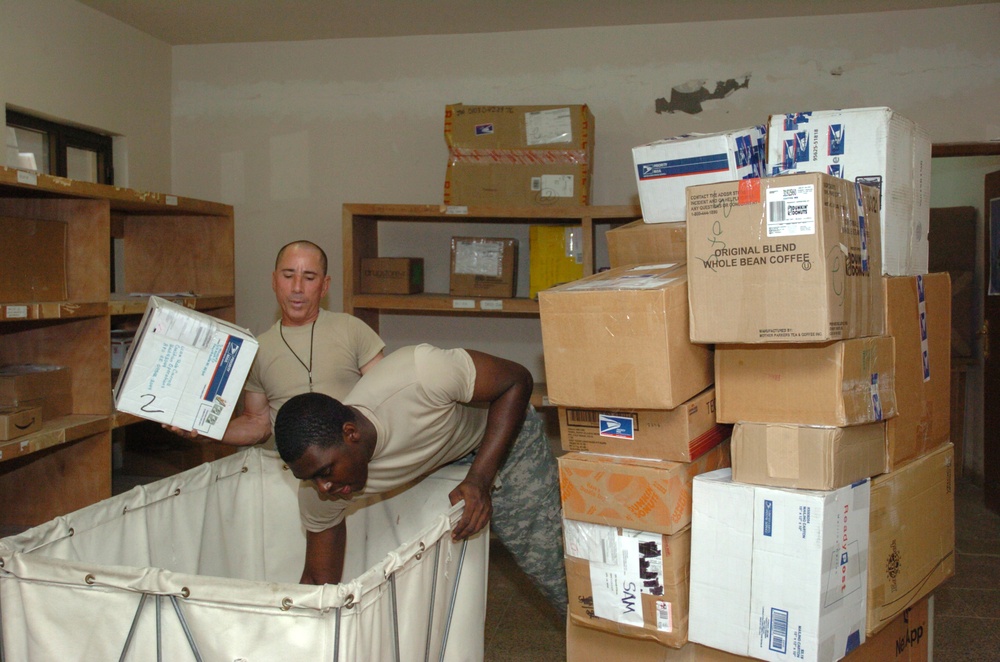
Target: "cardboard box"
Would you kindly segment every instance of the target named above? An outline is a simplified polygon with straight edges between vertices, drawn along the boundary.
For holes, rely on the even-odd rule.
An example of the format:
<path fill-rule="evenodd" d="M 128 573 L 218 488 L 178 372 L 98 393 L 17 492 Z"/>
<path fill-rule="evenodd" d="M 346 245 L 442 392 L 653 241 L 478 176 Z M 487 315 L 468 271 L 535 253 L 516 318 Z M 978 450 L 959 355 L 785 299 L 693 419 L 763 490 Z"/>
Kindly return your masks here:
<path fill-rule="evenodd" d="M 951 443 L 876 479 L 872 482 L 867 611 L 867 628 L 869 633 L 876 633 L 890 623 L 905 609 L 914 605 L 955 573 L 955 543 L 953 469 L 953 447 Z"/>
<path fill-rule="evenodd" d="M 728 469 L 697 476 L 694 480 L 689 640 L 723 650 L 765 660 L 802 660 L 806 662 L 834 662 L 865 641 L 865 622 L 870 484 L 868 480 L 833 491 L 816 491 L 758 486 L 734 482 Z"/>
<path fill-rule="evenodd" d="M 608 251 L 610 268 L 614 268 L 632 265 L 686 262 L 686 248 L 687 226 L 684 222 L 664 223 L 647 223 L 641 219 L 619 227 L 613 228 L 605 233 Z"/>
<path fill-rule="evenodd" d="M 879 475 L 885 471 L 886 455 L 885 422 L 845 427 L 827 427 L 745 422 L 735 424 L 732 439 L 732 459 L 733 479 L 739 482 L 781 487 L 820 490 L 832 490 L 849 485 L 859 480 Z"/>
<path fill-rule="evenodd" d="M 696 186 L 688 189 L 688 261 L 691 310 L 691 339 L 697 342 L 736 343 L 813 342 L 884 334 L 877 190 L 823 174 L 815 173 Z"/>
<path fill-rule="evenodd" d="M 362 294 L 411 294 L 424 292 L 424 258 L 393 257 L 365 258 L 361 260 L 361 270 L 360 289 Z"/>
<path fill-rule="evenodd" d="M 878 188 L 881 192 L 882 255 L 881 272 L 890 275 L 912 275 L 928 273 L 928 242 L 931 183 L 931 144 L 928 134 L 914 123 L 885 107 L 875 107 L 793 113 L 773 116 L 769 119 L 767 156 L 768 172 L 822 172 Z"/>
<path fill-rule="evenodd" d="M 697 458 L 731 435 L 731 426 L 717 424 L 715 413 L 715 389 L 711 387 L 673 410 L 626 410 L 558 408 L 559 428 L 562 448 L 567 451 L 578 451 L 630 457 L 689 462 Z"/>
<path fill-rule="evenodd" d="M 529 230 L 529 298 L 535 299 L 539 291 L 561 284 L 577 280 L 583 276 L 583 235 L 581 226 L 540 225 L 532 225 Z"/>
<path fill-rule="evenodd" d="M 37 431 L 42 428 L 42 412 L 40 407 L 26 407 L 14 409 L 0 409 L 0 441 L 11 440 Z"/>
<path fill-rule="evenodd" d="M 471 106 L 453 104 L 446 107 L 444 133 L 449 152 L 444 191 L 444 204 L 449 205 L 485 205 L 515 207 L 581 206 L 589 204 L 592 178 L 595 120 L 586 105 L 494 106 Z"/>
<path fill-rule="evenodd" d="M 41 407 L 43 421 L 73 414 L 73 404 L 71 372 L 70 367 L 44 364 L 19 364 L 0 367 L 0 407 L 6 408 Z"/>
<path fill-rule="evenodd" d="M 927 662 L 931 658 L 930 649 L 931 615 L 929 607 L 929 598 L 925 597 L 913 606 L 904 610 L 894 621 L 874 635 L 870 634 L 864 643 L 845 657 L 848 662 Z"/>
<path fill-rule="evenodd" d="M 731 423 L 746 421 L 841 427 L 883 421 L 896 415 L 894 345 L 892 337 L 880 336 L 816 344 L 757 345 L 725 345 L 716 347 L 717 418 L 720 422 Z"/>
<path fill-rule="evenodd" d="M 552 404 L 579 407 L 627 409 L 674 409 L 712 385 L 712 352 L 709 347 L 691 343 L 688 330 L 687 275 L 683 265 L 649 265 L 612 269 L 540 293 L 539 300 L 546 379 L 549 399 Z"/>
<path fill-rule="evenodd" d="M 687 642 L 687 635 L 690 551 L 690 526 L 671 536 L 563 519 L 566 555 L 565 559 L 570 619 L 575 623 L 609 632 L 658 641 L 663 645 L 679 648 Z"/>
<path fill-rule="evenodd" d="M 894 338 L 895 350 L 895 387 L 898 416 L 886 421 L 888 461 L 887 471 L 948 442 L 950 437 L 951 321 L 951 302 L 950 279 L 946 272 L 921 276 L 884 277 L 886 308 L 886 333 Z"/>
<path fill-rule="evenodd" d="M 691 487 L 693 476 L 730 465 L 729 441 L 717 446 L 691 463 L 683 463 L 580 453 L 568 453 L 558 458 L 561 497 L 564 517 L 578 521 L 629 528 L 668 535 L 676 534 L 691 522 Z"/>
<path fill-rule="evenodd" d="M 0 244 L 3 248 L 0 263 L 0 302 L 43 302 L 67 300 L 67 226 L 65 222 L 6 217 L 0 216 Z"/>
<path fill-rule="evenodd" d="M 516 293 L 518 254 L 518 240 L 507 238 L 458 237 L 451 237 L 450 295 L 455 296 L 468 296 L 506 298 L 514 297 Z"/>
<path fill-rule="evenodd" d="M 170 425 L 215 439 L 221 439 L 233 413 L 258 347 L 256 339 L 247 331 L 235 325 L 155 296 L 151 296 L 114 389 L 114 403 L 117 409 L 153 421 Z"/>
<path fill-rule="evenodd" d="M 644 219 L 647 223 L 679 222 L 685 220 L 685 189 L 690 186 L 750 178 L 759 178 L 765 173 L 766 151 L 766 126 L 760 125 L 729 132 L 684 135 L 656 141 L 633 148 L 633 160 L 639 197 Z"/>
<path fill-rule="evenodd" d="M 668 648 L 655 641 L 637 639 L 577 625 L 567 618 L 567 660 L 574 662 L 752 662 L 755 658 L 736 655 L 690 642 L 679 649 Z M 848 662 L 929 662 L 930 616 L 927 597 L 898 617 L 892 624 L 868 639 L 845 657 Z"/>

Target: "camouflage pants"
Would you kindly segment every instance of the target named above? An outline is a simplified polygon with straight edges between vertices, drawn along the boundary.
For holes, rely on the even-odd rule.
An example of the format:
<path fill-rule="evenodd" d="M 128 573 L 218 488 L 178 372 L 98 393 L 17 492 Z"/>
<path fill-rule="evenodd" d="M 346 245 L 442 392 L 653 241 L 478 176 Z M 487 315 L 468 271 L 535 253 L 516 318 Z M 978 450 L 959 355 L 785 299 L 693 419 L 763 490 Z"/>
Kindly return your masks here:
<path fill-rule="evenodd" d="M 533 407 L 529 406 L 525 422 L 504 464 L 498 474 L 497 484 L 492 495 L 493 509 L 491 529 L 510 552 L 519 566 L 564 617 L 568 603 L 563 546 L 562 516 L 557 465 L 544 430 L 544 423 Z"/>

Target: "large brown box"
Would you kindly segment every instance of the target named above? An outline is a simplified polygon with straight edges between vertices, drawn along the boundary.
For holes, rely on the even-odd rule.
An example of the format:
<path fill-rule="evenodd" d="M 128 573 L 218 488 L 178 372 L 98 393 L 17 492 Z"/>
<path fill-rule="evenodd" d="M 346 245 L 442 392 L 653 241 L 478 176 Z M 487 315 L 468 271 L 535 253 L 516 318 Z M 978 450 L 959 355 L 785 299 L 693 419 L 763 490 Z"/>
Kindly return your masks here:
<path fill-rule="evenodd" d="M 0 441 L 6 441 L 38 431 L 42 426 L 42 413 L 40 407 L 24 407 L 15 409 L 0 409 Z"/>
<path fill-rule="evenodd" d="M 894 352 L 893 338 L 886 336 L 813 344 L 757 345 L 721 345 L 716 348 L 717 417 L 720 422 L 733 423 L 745 421 L 831 426 L 847 426 L 881 421 L 896 416 Z"/>
<path fill-rule="evenodd" d="M 589 204 L 592 178 L 595 120 L 586 105 L 496 106 L 472 106 L 453 104 L 446 107 L 444 133 L 449 152 L 444 189 L 444 204 L 449 205 L 481 205 L 517 207 L 581 206 Z"/>
<path fill-rule="evenodd" d="M 935 273 L 921 276 L 884 277 L 886 305 L 886 333 L 894 338 L 895 350 L 895 387 L 898 416 L 887 421 L 886 427 L 888 460 L 887 471 L 950 441 L 951 320 L 951 295 L 949 273 Z"/>
<path fill-rule="evenodd" d="M 558 413 L 561 443 L 564 450 L 685 462 L 693 461 L 731 435 L 731 426 L 717 424 L 715 413 L 716 404 L 715 389 L 709 388 L 673 410 L 631 410 L 589 409 L 558 407 Z"/>
<path fill-rule="evenodd" d="M 683 463 L 582 453 L 568 453 L 558 458 L 561 497 L 564 517 L 573 520 L 628 528 L 668 535 L 675 534 L 690 524 L 692 513 L 692 481 L 696 475 L 730 466 L 730 450 L 728 441 L 715 447 L 693 462 Z"/>
<path fill-rule="evenodd" d="M 686 223 L 681 222 L 669 223 L 646 223 L 642 219 L 611 229 L 605 233 L 607 244 L 610 268 L 614 268 L 623 266 L 645 264 L 686 262 Z"/>
<path fill-rule="evenodd" d="M 868 558 L 867 629 L 869 635 L 879 631 L 890 623 L 907 608 L 914 605 L 955 573 L 955 548 L 953 447 L 950 443 L 872 481 L 871 492 L 870 527 Z"/>
<path fill-rule="evenodd" d="M 507 298 L 515 297 L 516 292 L 518 256 L 518 240 L 508 238 L 452 237 L 451 245 L 450 295 L 455 296 L 465 296 Z"/>
<path fill-rule="evenodd" d="M 392 257 L 364 258 L 361 262 L 361 273 L 360 288 L 362 294 L 411 294 L 423 292 L 424 284 L 424 258 Z"/>
<path fill-rule="evenodd" d="M 624 267 L 603 272 L 541 292 L 539 298 L 548 400 L 557 405 L 592 408 L 649 409 L 675 409 L 712 384 L 712 349 L 690 342 L 688 329 L 687 276 L 684 265 L 650 266 Z"/>
<path fill-rule="evenodd" d="M 779 487 L 820 490 L 833 490 L 885 472 L 886 460 L 885 422 L 843 427 L 831 427 L 751 422 L 744 421 L 735 425 L 732 437 L 733 481 Z"/>
<path fill-rule="evenodd" d="M 690 525 L 674 535 L 662 535 L 564 519 L 566 542 L 565 560 L 570 620 L 574 623 L 612 633 L 653 640 L 670 647 L 681 648 L 687 641 L 688 603 L 691 543 Z"/>
<path fill-rule="evenodd" d="M 738 343 L 819 342 L 884 334 L 884 325 L 878 190 L 818 172 L 689 187 L 687 191 L 687 251 L 691 312 L 691 339 L 699 343 Z"/>
<path fill-rule="evenodd" d="M 4 217 L 0 216 L 0 257 L 0 302 L 34 302 L 65 301 L 67 297 L 67 224 L 63 222 Z"/>
<path fill-rule="evenodd" d="M 36 364 L 21 364 L 0 367 L 0 407 L 10 408 L 19 407 L 41 407 L 43 420 L 49 420 L 73 413 L 72 386 L 70 368 L 63 366 Z"/>

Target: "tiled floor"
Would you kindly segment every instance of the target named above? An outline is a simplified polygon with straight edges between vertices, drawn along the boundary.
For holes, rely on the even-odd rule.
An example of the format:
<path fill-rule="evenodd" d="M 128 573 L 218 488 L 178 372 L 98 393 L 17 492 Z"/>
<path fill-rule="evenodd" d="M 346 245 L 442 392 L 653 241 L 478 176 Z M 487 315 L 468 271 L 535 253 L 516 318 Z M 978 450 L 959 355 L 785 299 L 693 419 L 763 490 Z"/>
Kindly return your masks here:
<path fill-rule="evenodd" d="M 1000 516 L 987 510 L 983 504 L 982 488 L 968 481 L 959 480 L 956 493 L 956 576 L 935 591 L 934 640 L 934 662 L 1000 662 Z M 516 567 L 509 555 L 498 542 L 491 546 L 485 662 L 550 662 L 565 659 L 565 623 Z"/>

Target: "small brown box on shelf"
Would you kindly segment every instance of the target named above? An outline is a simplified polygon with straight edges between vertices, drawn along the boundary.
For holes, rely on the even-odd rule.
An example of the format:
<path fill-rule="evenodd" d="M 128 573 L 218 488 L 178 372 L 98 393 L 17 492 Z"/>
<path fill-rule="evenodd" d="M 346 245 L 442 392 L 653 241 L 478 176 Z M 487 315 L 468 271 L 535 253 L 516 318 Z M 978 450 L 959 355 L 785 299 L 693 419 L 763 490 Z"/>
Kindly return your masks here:
<path fill-rule="evenodd" d="M 509 298 L 516 296 L 518 251 L 518 243 L 515 238 L 452 237 L 451 245 L 450 294 L 454 296 Z"/>
<path fill-rule="evenodd" d="M 64 366 L 37 364 L 21 364 L 0 367 L 0 407 L 41 407 L 43 421 L 71 414 L 73 410 L 72 401 L 72 389 L 70 369 Z"/>
<path fill-rule="evenodd" d="M 41 409 L 37 407 L 22 407 L 12 409 L 0 408 L 0 441 L 11 440 L 37 431 L 41 429 L 42 420 Z"/>
<path fill-rule="evenodd" d="M 424 292 L 424 258 L 393 257 L 382 257 L 380 258 L 366 258 L 361 260 L 361 270 L 360 289 L 362 294 L 412 294 Z"/>
<path fill-rule="evenodd" d="M 66 261 L 67 249 L 67 224 L 63 222 L 20 218 L 0 217 L 0 245 L 2 249 L 0 265 L 0 302 L 34 302 L 65 301 L 67 297 Z"/>

